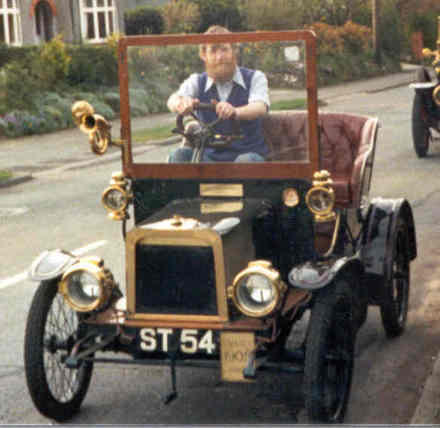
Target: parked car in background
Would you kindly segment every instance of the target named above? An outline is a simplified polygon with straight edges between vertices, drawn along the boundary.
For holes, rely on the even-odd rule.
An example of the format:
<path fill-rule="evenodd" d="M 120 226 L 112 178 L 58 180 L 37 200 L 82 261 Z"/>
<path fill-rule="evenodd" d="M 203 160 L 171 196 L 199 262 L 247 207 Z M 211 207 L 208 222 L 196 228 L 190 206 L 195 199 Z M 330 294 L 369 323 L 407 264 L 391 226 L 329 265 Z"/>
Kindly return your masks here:
<path fill-rule="evenodd" d="M 409 85 L 415 90 L 412 111 L 412 133 L 414 148 L 418 157 L 422 158 L 426 156 L 431 143 L 436 140 L 435 136 L 440 132 L 440 84 L 439 80 L 440 76 L 440 17 L 438 17 L 438 30 L 437 51 L 432 51 L 428 48 L 423 49 L 423 55 L 426 57 L 434 57 L 432 64 L 433 68 L 433 72 L 423 66 L 416 71 L 415 82 Z"/>

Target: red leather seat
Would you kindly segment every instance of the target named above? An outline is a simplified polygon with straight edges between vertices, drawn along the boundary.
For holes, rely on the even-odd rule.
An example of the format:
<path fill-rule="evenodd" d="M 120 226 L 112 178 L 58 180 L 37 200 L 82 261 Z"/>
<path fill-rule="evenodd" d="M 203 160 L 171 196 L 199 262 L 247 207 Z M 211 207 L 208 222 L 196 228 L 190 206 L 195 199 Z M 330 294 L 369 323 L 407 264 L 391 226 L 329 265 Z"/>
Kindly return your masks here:
<path fill-rule="evenodd" d="M 318 126 L 320 158 L 320 169 L 326 169 L 331 173 L 338 206 L 346 206 L 358 207 L 363 195 L 368 194 L 376 137 L 377 139 L 378 119 L 372 117 L 343 113 L 324 113 L 319 113 Z M 265 138 L 270 150 L 269 159 L 276 161 L 298 161 L 307 160 L 307 112 L 284 111 L 282 112 L 271 112 L 264 118 L 263 127 Z"/>

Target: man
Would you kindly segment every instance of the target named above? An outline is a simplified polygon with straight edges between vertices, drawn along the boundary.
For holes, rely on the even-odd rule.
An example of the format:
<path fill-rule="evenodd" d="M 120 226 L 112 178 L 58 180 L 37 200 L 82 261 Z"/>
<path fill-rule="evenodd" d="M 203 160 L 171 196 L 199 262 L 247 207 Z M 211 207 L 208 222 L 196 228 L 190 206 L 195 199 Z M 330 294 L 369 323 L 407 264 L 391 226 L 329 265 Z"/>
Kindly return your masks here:
<path fill-rule="evenodd" d="M 263 162 L 268 152 L 262 132 L 262 118 L 267 112 L 270 105 L 267 78 L 261 71 L 238 67 L 236 57 L 236 48 L 230 44 L 208 44 L 200 46 L 199 55 L 205 65 L 205 72 L 200 74 L 194 73 L 182 83 L 179 89 L 169 97 L 167 104 L 170 111 L 184 115 L 194 111 L 203 122 L 211 122 L 217 118 L 224 119 L 215 128 L 219 134 L 234 134 L 233 120 L 239 120 L 243 138 L 232 142 L 227 148 L 220 149 L 214 148 L 206 148 L 203 155 L 202 161 L 207 162 L 221 161 L 226 162 Z M 190 162 L 192 155 L 192 147 L 180 147 L 170 154 L 168 162 Z M 212 26 L 204 34 L 212 34 L 230 33 L 226 28 L 219 26 Z M 216 103 L 215 111 L 197 110 L 197 106 L 200 102 L 205 103 Z"/>

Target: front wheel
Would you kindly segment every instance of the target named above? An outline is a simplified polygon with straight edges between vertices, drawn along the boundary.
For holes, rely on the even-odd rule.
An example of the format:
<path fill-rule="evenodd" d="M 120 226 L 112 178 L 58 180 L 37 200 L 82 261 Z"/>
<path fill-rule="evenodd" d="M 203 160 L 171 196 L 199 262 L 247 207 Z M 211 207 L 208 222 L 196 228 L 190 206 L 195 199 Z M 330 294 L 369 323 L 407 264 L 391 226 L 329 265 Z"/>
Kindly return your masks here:
<path fill-rule="evenodd" d="M 405 329 L 407 317 L 409 300 L 410 286 L 410 268 L 408 236 L 408 230 L 405 222 L 403 218 L 399 217 L 392 245 L 392 252 L 387 269 L 387 280 L 385 285 L 384 296 L 381 302 L 380 307 L 382 322 L 385 330 L 388 337 L 395 337 L 401 335 Z"/>
<path fill-rule="evenodd" d="M 340 279 L 320 291 L 312 308 L 307 338 L 304 377 L 304 388 L 305 404 L 309 419 L 314 423 L 342 423 L 348 402 L 354 365 L 354 353 L 355 331 L 353 324 L 352 307 L 352 294 L 349 284 L 344 280 Z"/>
<path fill-rule="evenodd" d="M 93 363 L 83 361 L 78 369 L 70 369 L 66 367 L 65 360 L 77 340 L 78 330 L 78 318 L 76 312 L 66 304 L 63 297 L 58 292 L 57 283 L 53 281 L 43 281 L 37 290 L 32 302 L 27 321 L 24 345 L 24 362 L 27 384 L 32 400 L 39 411 L 45 416 L 60 422 L 70 419 L 79 409 L 88 389 L 93 371 Z"/>

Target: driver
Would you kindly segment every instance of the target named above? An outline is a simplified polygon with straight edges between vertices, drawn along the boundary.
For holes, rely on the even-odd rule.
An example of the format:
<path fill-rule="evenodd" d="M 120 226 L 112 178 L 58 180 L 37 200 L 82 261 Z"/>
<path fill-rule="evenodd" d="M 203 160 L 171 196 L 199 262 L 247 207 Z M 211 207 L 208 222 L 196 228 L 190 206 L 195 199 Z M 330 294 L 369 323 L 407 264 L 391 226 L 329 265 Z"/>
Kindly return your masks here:
<path fill-rule="evenodd" d="M 206 124 L 218 118 L 225 119 L 215 126 L 216 133 L 227 135 L 235 133 L 232 119 L 240 120 L 242 138 L 234 141 L 225 148 L 214 148 L 208 147 L 204 151 L 202 160 L 206 162 L 220 161 L 227 162 L 262 162 L 269 151 L 264 141 L 262 129 L 262 118 L 268 111 L 270 104 L 267 78 L 263 72 L 237 66 L 236 49 L 232 44 L 209 44 L 200 46 L 199 55 L 205 65 L 205 72 L 200 74 L 196 73 L 190 75 L 168 99 L 167 106 L 171 112 L 186 115 L 196 110 L 199 103 L 216 103 L 215 111 L 201 110 L 197 111 L 197 117 Z M 169 163 L 191 162 L 193 148 L 184 146 L 173 151 L 169 157 Z M 204 34 L 210 34 L 231 33 L 228 29 L 216 25 L 209 28 Z"/>

